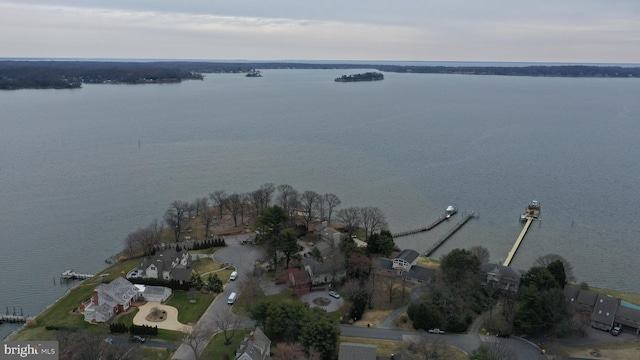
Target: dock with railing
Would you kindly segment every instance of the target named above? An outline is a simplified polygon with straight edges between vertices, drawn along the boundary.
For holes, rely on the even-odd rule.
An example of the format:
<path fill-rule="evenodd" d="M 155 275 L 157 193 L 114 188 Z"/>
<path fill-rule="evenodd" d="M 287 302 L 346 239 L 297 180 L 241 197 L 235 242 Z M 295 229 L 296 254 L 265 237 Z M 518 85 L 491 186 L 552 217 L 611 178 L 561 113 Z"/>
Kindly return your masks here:
<path fill-rule="evenodd" d="M 457 213 L 457 209 L 456 209 L 451 206 L 449 206 L 446 211 L 445 214 L 441 216 L 436 220 L 427 226 L 410 230 L 399 232 L 392 235 L 394 239 L 395 238 L 414 234 L 431 230 L 446 220 L 450 219 L 454 215 Z"/>
<path fill-rule="evenodd" d="M 61 273 L 61 278 L 67 280 L 74 280 L 78 279 L 81 280 L 88 279 L 95 276 L 95 274 L 82 273 L 78 273 L 71 269 L 72 270 L 67 270 Z"/>
<path fill-rule="evenodd" d="M 433 245 L 429 249 L 423 253 L 423 256 L 428 257 L 430 256 L 441 246 L 456 232 L 472 218 L 477 216 L 475 212 L 471 212 L 465 216 L 465 217 L 446 233 Z"/>

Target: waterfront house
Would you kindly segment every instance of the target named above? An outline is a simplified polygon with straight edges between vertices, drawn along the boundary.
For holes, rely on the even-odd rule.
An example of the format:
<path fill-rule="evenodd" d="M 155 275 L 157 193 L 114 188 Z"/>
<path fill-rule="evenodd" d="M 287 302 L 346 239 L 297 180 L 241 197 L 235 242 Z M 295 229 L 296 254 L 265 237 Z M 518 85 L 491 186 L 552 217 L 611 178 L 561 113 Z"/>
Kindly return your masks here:
<path fill-rule="evenodd" d="M 591 313 L 595 306 L 598 295 L 597 293 L 592 292 L 588 290 L 580 290 L 576 299 L 576 307 L 577 311 L 585 313 Z"/>
<path fill-rule="evenodd" d="M 524 272 L 521 270 L 499 264 L 485 263 L 480 266 L 480 272 L 481 284 L 484 286 L 491 286 L 497 289 L 517 293 L 520 287 L 520 283 Z"/>
<path fill-rule="evenodd" d="M 246 335 L 235 355 L 235 360 L 264 360 L 270 358 L 270 347 L 271 341 L 263 332 L 259 327 L 256 327 L 250 334 Z"/>
<path fill-rule="evenodd" d="M 427 284 L 431 282 L 435 279 L 436 275 L 435 271 L 430 268 L 417 265 L 413 265 L 410 269 L 404 276 L 410 281 L 411 281 L 417 285 L 423 285 Z"/>
<path fill-rule="evenodd" d="M 174 247 L 160 251 L 153 256 L 145 259 L 141 262 L 137 269 L 137 277 L 166 280 L 177 280 L 181 282 L 188 281 L 191 275 L 191 265 L 193 261 L 191 254 L 184 250 L 176 251 Z"/>
<path fill-rule="evenodd" d="M 95 288 L 89 304 L 84 309 L 84 315 L 85 321 L 92 322 L 106 322 L 116 314 L 125 311 L 130 307 L 133 300 L 137 299 L 138 293 L 137 288 L 123 276 L 115 279 L 107 284 L 100 284 Z"/>
<path fill-rule="evenodd" d="M 617 309 L 614 321 L 615 324 L 622 326 L 623 331 L 634 333 L 637 335 L 640 334 L 640 310 L 626 306 L 622 303 Z"/>
<path fill-rule="evenodd" d="M 303 267 L 307 273 L 312 286 L 330 283 L 340 282 L 346 278 L 346 268 L 332 259 L 325 262 L 319 262 L 311 258 L 304 258 L 302 262 Z"/>
<path fill-rule="evenodd" d="M 597 299 L 590 318 L 590 323 L 592 327 L 603 330 L 608 331 L 612 328 L 615 320 L 615 316 L 620 300 L 621 299 L 610 297 L 610 296 L 598 294 Z"/>
<path fill-rule="evenodd" d="M 333 246 L 338 246 L 344 235 L 340 232 L 333 228 L 329 226 L 326 221 L 322 221 L 324 222 L 318 224 L 313 227 L 314 234 L 316 234 L 318 240 L 322 240 Z"/>
<path fill-rule="evenodd" d="M 392 265 L 393 269 L 402 270 L 400 271 L 408 272 L 412 266 L 416 264 L 419 257 L 419 253 L 417 251 L 409 249 L 405 249 L 400 252 L 396 257 L 392 259 Z"/>
<path fill-rule="evenodd" d="M 171 288 L 160 286 L 153 286 L 136 284 L 134 285 L 137 289 L 138 293 L 138 299 L 150 302 L 158 302 L 163 303 L 171 296 L 172 292 Z"/>
<path fill-rule="evenodd" d="M 341 342 L 339 347 L 338 360 L 375 360 L 376 356 L 377 346 L 370 344 L 361 344 L 357 343 Z"/>

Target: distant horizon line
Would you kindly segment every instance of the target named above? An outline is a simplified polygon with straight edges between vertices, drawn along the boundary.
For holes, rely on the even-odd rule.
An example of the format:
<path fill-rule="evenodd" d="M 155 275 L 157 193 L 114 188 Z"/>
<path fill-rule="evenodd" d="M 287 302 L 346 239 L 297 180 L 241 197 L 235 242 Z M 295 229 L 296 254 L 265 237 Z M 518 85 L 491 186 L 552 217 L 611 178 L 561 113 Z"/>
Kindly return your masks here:
<path fill-rule="evenodd" d="M 297 63 L 320 64 L 352 64 L 375 65 L 404 64 L 496 64 L 504 65 L 507 64 L 516 64 L 520 66 L 539 65 L 578 65 L 601 66 L 640 66 L 640 63 L 626 63 L 584 62 L 541 61 L 491 61 L 475 60 L 471 61 L 467 60 L 310 60 L 292 59 L 270 60 L 227 59 L 190 59 L 168 58 L 88 58 L 84 57 L 80 58 L 66 57 L 0 57 L 0 61 L 84 61 L 89 62 L 93 61 L 116 62 L 205 62 L 228 63 Z"/>

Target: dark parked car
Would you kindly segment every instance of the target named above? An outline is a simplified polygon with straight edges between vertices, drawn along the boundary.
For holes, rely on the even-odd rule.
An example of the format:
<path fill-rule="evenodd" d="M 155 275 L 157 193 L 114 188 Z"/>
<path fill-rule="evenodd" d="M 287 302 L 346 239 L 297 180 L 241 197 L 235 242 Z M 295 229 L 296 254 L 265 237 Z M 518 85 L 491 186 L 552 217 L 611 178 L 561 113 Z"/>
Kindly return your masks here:
<path fill-rule="evenodd" d="M 134 335 L 129 338 L 130 343 L 131 342 L 139 343 L 143 343 L 145 342 L 145 338 L 138 335 Z"/>
<path fill-rule="evenodd" d="M 510 336 L 510 334 L 505 332 L 499 332 L 495 335 L 498 337 L 505 338 L 509 338 Z"/>

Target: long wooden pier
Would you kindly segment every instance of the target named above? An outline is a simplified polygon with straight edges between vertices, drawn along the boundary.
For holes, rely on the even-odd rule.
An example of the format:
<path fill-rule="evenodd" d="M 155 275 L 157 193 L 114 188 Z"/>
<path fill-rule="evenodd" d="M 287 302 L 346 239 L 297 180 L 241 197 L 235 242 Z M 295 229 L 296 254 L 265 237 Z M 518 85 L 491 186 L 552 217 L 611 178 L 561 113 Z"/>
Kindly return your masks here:
<path fill-rule="evenodd" d="M 77 273 L 73 270 L 67 270 L 61 273 L 61 278 L 66 280 L 79 279 L 83 280 L 84 279 L 88 279 L 96 275 L 92 274 L 82 273 Z"/>
<path fill-rule="evenodd" d="M 452 212 L 446 213 L 430 224 L 428 226 L 410 230 L 397 233 L 393 234 L 393 238 L 405 236 L 428 231 L 434 228 L 446 220 L 447 220 L 452 216 L 457 213 L 457 209 Z"/>
<path fill-rule="evenodd" d="M 473 212 L 468 214 L 459 222 L 451 229 L 444 235 L 430 248 L 422 255 L 428 257 L 432 255 L 439 247 L 447 241 L 450 237 L 473 217 L 477 215 Z"/>
<path fill-rule="evenodd" d="M 526 222 L 519 236 L 513 246 L 506 259 L 503 264 L 503 266 L 509 266 L 518 249 L 528 230 L 531 224 L 534 219 L 533 217 L 528 217 Z"/>

